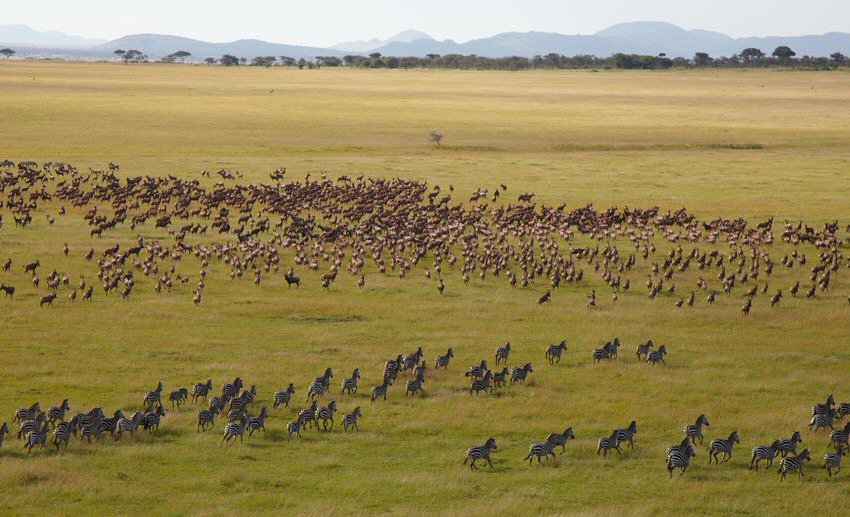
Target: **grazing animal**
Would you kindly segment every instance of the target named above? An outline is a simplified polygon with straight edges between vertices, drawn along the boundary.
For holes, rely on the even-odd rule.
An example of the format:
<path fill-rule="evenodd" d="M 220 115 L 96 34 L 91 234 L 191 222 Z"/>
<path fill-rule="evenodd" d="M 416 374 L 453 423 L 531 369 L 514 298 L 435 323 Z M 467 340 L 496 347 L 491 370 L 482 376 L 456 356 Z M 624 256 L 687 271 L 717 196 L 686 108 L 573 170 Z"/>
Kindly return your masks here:
<path fill-rule="evenodd" d="M 165 416 L 165 410 L 160 404 L 155 410 L 149 409 L 144 415 L 144 419 L 142 423 L 144 429 L 152 433 L 156 430 L 158 430 L 161 421 L 161 417 Z"/>
<path fill-rule="evenodd" d="M 779 451 L 784 458 L 790 453 L 797 455 L 796 449 L 798 443 L 802 443 L 802 439 L 800 431 L 795 431 L 790 439 L 779 439 Z"/>
<path fill-rule="evenodd" d="M 695 424 L 685 426 L 684 430 L 686 437 L 690 438 L 693 444 L 696 445 L 696 439 L 699 438 L 701 444 L 703 444 L 703 438 L 702 429 L 703 425 L 709 427 L 710 425 L 708 420 L 704 414 L 703 414 L 698 417 Z"/>
<path fill-rule="evenodd" d="M 637 432 L 637 425 L 636 421 L 632 421 L 628 427 L 624 429 L 615 429 L 613 433 L 619 443 L 625 442 L 629 443 L 630 448 L 634 448 L 634 436 Z"/>
<path fill-rule="evenodd" d="M 836 409 L 832 409 L 826 414 L 817 414 L 813 416 L 809 425 L 810 430 L 814 429 L 816 432 L 827 427 L 834 431 L 834 419 L 836 415 Z"/>
<path fill-rule="evenodd" d="M 646 344 L 638 344 L 636 350 L 636 354 L 639 361 L 646 359 L 651 351 L 654 345 L 653 340 L 649 339 Z"/>
<path fill-rule="evenodd" d="M 126 418 L 119 419 L 116 425 L 116 441 L 121 439 L 124 432 L 129 432 L 132 439 L 135 438 L 137 427 L 145 420 L 145 416 L 141 412 L 136 412 L 130 419 Z"/>
<path fill-rule="evenodd" d="M 838 408 L 837 417 L 840 421 L 842 419 L 849 414 L 850 414 L 850 403 L 841 403 Z"/>
<path fill-rule="evenodd" d="M 528 460 L 531 466 L 536 455 L 539 464 L 541 461 L 541 457 L 546 457 L 548 462 L 550 456 L 555 459 L 555 455 L 553 451 L 554 445 L 549 442 L 543 443 L 534 443 L 530 445 L 528 454 L 524 460 Z"/>
<path fill-rule="evenodd" d="M 850 422 L 848 422 L 842 430 L 833 431 L 830 436 L 830 444 L 834 446 L 836 449 L 842 445 L 850 448 L 850 443 L 848 443 L 848 438 L 850 438 Z"/>
<path fill-rule="evenodd" d="M 333 417 L 335 412 L 337 408 L 335 401 L 332 401 L 327 407 L 323 407 L 316 410 L 315 417 L 316 425 L 318 429 L 318 423 L 321 419 L 323 429 L 327 431 L 327 430 L 332 430 L 334 423 Z M 330 429 L 328 427 L 328 422 L 330 422 Z"/>
<path fill-rule="evenodd" d="M 687 444 L 682 451 L 678 449 L 668 452 L 667 459 L 667 469 L 670 476 L 672 478 L 674 469 L 678 468 L 681 470 L 680 475 L 684 474 L 688 467 L 692 458 L 696 455 L 693 445 Z"/>
<path fill-rule="evenodd" d="M 758 470 L 760 461 L 765 460 L 767 463 L 767 468 L 771 468 L 774 460 L 779 454 L 781 444 L 780 440 L 776 440 L 771 446 L 757 446 L 753 449 L 750 469 Z"/>
<path fill-rule="evenodd" d="M 507 361 L 511 351 L 511 344 L 508 340 L 505 345 L 505 346 L 497 348 L 495 354 L 496 361 L 496 365 L 499 365 L 501 361 L 507 363 Z"/>
<path fill-rule="evenodd" d="M 450 361 L 454 356 L 453 348 L 448 348 L 446 355 L 438 355 L 435 360 L 435 369 L 443 368 L 446 371 Z"/>
<path fill-rule="evenodd" d="M 275 392 L 274 397 L 274 404 L 273 406 L 276 410 L 282 403 L 286 409 L 288 407 L 290 402 L 293 394 L 296 392 L 294 386 L 291 382 L 286 390 L 280 391 Z"/>
<path fill-rule="evenodd" d="M 169 395 L 169 400 L 172 404 L 172 408 L 174 408 L 176 403 L 177 409 L 183 404 L 185 404 L 188 398 L 188 388 L 180 388 L 179 390 L 173 391 Z"/>
<path fill-rule="evenodd" d="M 545 294 L 538 298 L 537 302 L 540 306 L 551 301 L 551 291 L 547 291 Z"/>
<path fill-rule="evenodd" d="M 609 437 L 605 437 L 601 438 L 598 442 L 597 455 L 598 456 L 600 452 L 604 452 L 603 456 L 607 458 L 608 451 L 612 449 L 616 450 L 620 454 L 622 453 L 617 436 L 617 430 Z"/>
<path fill-rule="evenodd" d="M 291 441 L 292 435 L 296 433 L 299 438 L 301 437 L 301 429 L 303 425 L 300 418 L 294 422 L 290 422 L 287 426 L 288 437 L 288 441 Z"/>
<path fill-rule="evenodd" d="M 659 361 L 666 366 L 666 361 L 665 363 L 664 357 L 667 353 L 666 345 L 662 345 L 656 350 L 652 351 L 648 354 L 646 362 L 652 364 L 654 367 Z"/>
<path fill-rule="evenodd" d="M 482 360 L 480 365 L 476 365 L 469 368 L 469 369 L 465 374 L 466 377 L 479 378 L 483 377 L 485 373 L 489 370 L 486 360 Z"/>
<path fill-rule="evenodd" d="M 39 303 L 40 307 L 42 307 L 46 304 L 52 306 L 53 302 L 57 297 L 56 293 L 52 293 L 48 295 L 41 298 Z"/>
<path fill-rule="evenodd" d="M 249 433 L 249 440 L 255 431 L 261 430 L 266 431 L 264 424 L 265 420 L 268 416 L 268 410 L 266 406 L 263 406 L 259 415 L 248 419 L 247 426 Z"/>
<path fill-rule="evenodd" d="M 418 375 L 413 379 L 407 382 L 406 387 L 405 398 L 409 392 L 412 398 L 419 391 L 424 397 L 424 388 L 421 386 L 425 383 L 424 372 Z"/>
<path fill-rule="evenodd" d="M 358 379 L 360 378 L 360 374 L 359 369 L 355 369 L 351 377 L 343 380 L 342 387 L 342 393 L 348 392 L 348 395 L 356 394 L 358 387 Z"/>
<path fill-rule="evenodd" d="M 811 461 L 811 454 L 809 449 L 804 449 L 800 455 L 785 457 L 781 460 L 779 473 L 781 474 L 780 482 L 781 481 L 785 480 L 788 472 L 798 472 L 800 477 L 804 476 L 803 470 L 805 461 Z"/>
<path fill-rule="evenodd" d="M 510 374 L 510 369 L 505 366 L 501 372 L 497 372 L 493 374 L 493 383 L 495 387 L 503 387 L 507 383 L 508 377 Z"/>
<path fill-rule="evenodd" d="M 770 299 L 771 307 L 772 308 L 779 304 L 780 301 L 782 297 L 782 291 L 780 290 Z"/>
<path fill-rule="evenodd" d="M 533 368 L 531 363 L 527 363 L 522 367 L 516 367 L 512 369 L 511 375 L 511 379 L 510 383 L 512 386 L 514 382 L 524 383 L 529 374 L 533 372 Z"/>
<path fill-rule="evenodd" d="M 31 273 L 34 276 L 38 267 L 40 266 L 40 261 L 37 261 L 32 263 L 25 265 L 24 270 L 25 274 Z"/>
<path fill-rule="evenodd" d="M 5 294 L 4 297 L 9 297 L 13 298 L 15 293 L 15 288 L 11 286 L 7 286 L 4 284 L 0 284 L 0 290 L 4 291 Z"/>
<path fill-rule="evenodd" d="M 358 420 L 362 415 L 361 409 L 359 406 L 354 409 L 352 413 L 344 415 L 342 420 L 343 426 L 346 432 L 350 427 L 359 432 Z"/>
<path fill-rule="evenodd" d="M 17 410 L 13 422 L 18 421 L 30 420 L 34 420 L 41 411 L 40 404 L 37 402 L 30 407 Z"/>
<path fill-rule="evenodd" d="M 53 442 L 58 452 L 60 451 L 62 442 L 64 444 L 64 449 L 67 449 L 71 438 L 75 431 L 75 424 L 69 422 L 61 421 L 55 426 L 53 434 Z"/>
<path fill-rule="evenodd" d="M 246 426 L 246 418 L 244 414 L 237 422 L 230 422 L 225 427 L 221 445 L 228 443 L 232 440 L 235 442 L 236 437 L 239 437 L 241 443 L 244 441 L 244 434 Z"/>
<path fill-rule="evenodd" d="M 197 399 L 202 397 L 205 402 L 212 389 L 212 380 L 208 379 L 207 383 L 199 384 L 193 384 L 192 393 L 192 404 L 194 405 Z"/>
<path fill-rule="evenodd" d="M 46 420 L 40 429 L 36 429 L 28 433 L 24 446 L 27 450 L 27 454 L 29 455 L 34 447 L 38 444 L 42 450 L 43 449 L 48 437 L 49 425 Z"/>
<path fill-rule="evenodd" d="M 163 389 L 163 382 L 159 380 L 157 387 L 154 391 L 144 393 L 143 403 L 146 407 L 146 409 L 152 409 L 156 403 L 157 404 L 161 405 L 161 396 Z"/>
<path fill-rule="evenodd" d="M 829 453 L 824 456 L 825 462 L 823 468 L 828 470 L 829 477 L 831 478 L 834 472 L 836 474 L 840 472 L 841 468 L 841 464 L 842 458 L 846 452 L 846 448 L 842 445 L 838 447 L 838 448 L 836 453 Z"/>
<path fill-rule="evenodd" d="M 565 452 L 567 443 L 569 439 L 575 439 L 575 435 L 572 427 L 567 427 L 563 433 L 553 433 L 548 436 L 546 442 L 552 444 L 553 447 L 558 446 L 562 447 L 562 452 L 559 454 L 563 454 Z"/>
<path fill-rule="evenodd" d="M 222 399 L 227 401 L 234 397 L 238 395 L 243 386 L 243 381 L 239 376 L 231 383 L 227 383 L 222 386 Z"/>
<path fill-rule="evenodd" d="M 466 452 L 467 457 L 462 464 L 466 465 L 469 460 L 471 460 L 470 466 L 471 470 L 478 469 L 475 465 L 476 461 L 483 460 L 492 468 L 494 468 L 492 464 L 490 456 L 492 451 L 497 449 L 497 445 L 495 439 L 490 437 L 484 445 L 469 448 Z"/>
<path fill-rule="evenodd" d="M 740 439 L 737 431 L 733 431 L 730 435 L 728 439 L 723 439 L 717 438 L 712 441 L 709 448 L 709 464 L 713 458 L 715 462 L 719 464 L 718 454 L 723 454 L 723 461 L 725 462 L 731 459 L 733 449 L 735 444 L 740 443 Z"/>
<path fill-rule="evenodd" d="M 47 413 L 48 417 L 48 420 L 51 425 L 55 425 L 56 422 L 64 421 L 65 412 L 70 410 L 70 407 L 68 399 L 64 399 L 62 403 L 59 406 L 50 408 Z"/>
<path fill-rule="evenodd" d="M 330 379 L 333 378 L 333 370 L 328 367 L 323 375 L 314 379 L 308 390 L 307 402 L 316 397 L 322 398 L 324 394 L 330 386 Z"/>
<path fill-rule="evenodd" d="M 210 430 L 214 425 L 215 420 L 215 416 L 220 412 L 217 408 L 216 409 L 200 410 L 198 413 L 198 421 L 197 425 L 198 429 L 198 432 L 202 431 L 206 431 L 209 426 Z"/>
<path fill-rule="evenodd" d="M 471 395 L 474 391 L 476 395 L 479 395 L 481 391 L 485 391 L 491 393 L 493 388 L 491 383 L 493 378 L 493 373 L 489 369 L 482 378 L 473 380 L 471 385 L 470 392 Z"/>
<path fill-rule="evenodd" d="M 824 404 L 815 404 L 812 408 L 812 416 L 819 415 L 825 415 L 829 413 L 832 409 L 835 404 L 835 399 L 831 393 Z"/>
<path fill-rule="evenodd" d="M 545 356 L 551 366 L 561 361 L 562 353 L 567 350 L 567 345 L 565 340 L 563 340 L 557 345 L 550 345 L 547 349 Z"/>
<path fill-rule="evenodd" d="M 371 399 L 371 403 L 374 403 L 375 400 L 381 397 L 385 400 L 387 400 L 387 395 L 388 389 L 392 384 L 392 380 L 387 378 L 386 378 L 381 385 L 374 386 L 372 390 Z"/>

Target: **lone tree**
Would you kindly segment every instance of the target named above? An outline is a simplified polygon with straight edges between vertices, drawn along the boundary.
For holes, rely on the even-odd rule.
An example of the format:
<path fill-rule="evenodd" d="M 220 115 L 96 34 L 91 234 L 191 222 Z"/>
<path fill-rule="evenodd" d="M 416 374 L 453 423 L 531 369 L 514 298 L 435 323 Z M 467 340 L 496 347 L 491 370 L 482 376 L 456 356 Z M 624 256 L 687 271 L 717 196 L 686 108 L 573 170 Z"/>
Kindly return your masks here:
<path fill-rule="evenodd" d="M 785 65 L 789 63 L 796 54 L 792 49 L 787 46 L 778 46 L 773 52 L 773 57 L 777 58 L 781 64 Z"/>
<path fill-rule="evenodd" d="M 3 54 L 6 58 L 7 60 L 13 55 L 16 53 L 13 49 L 7 48 L 2 48 L 4 49 L 0 50 L 0 54 Z"/>
<path fill-rule="evenodd" d="M 441 146 L 442 138 L 443 140 L 443 135 L 435 130 L 430 131 L 430 136 L 429 138 L 430 142 L 435 144 L 439 147 Z"/>
<path fill-rule="evenodd" d="M 181 50 L 168 55 L 167 57 L 170 61 L 179 60 L 181 63 L 185 63 L 186 58 L 191 57 L 191 52 Z"/>

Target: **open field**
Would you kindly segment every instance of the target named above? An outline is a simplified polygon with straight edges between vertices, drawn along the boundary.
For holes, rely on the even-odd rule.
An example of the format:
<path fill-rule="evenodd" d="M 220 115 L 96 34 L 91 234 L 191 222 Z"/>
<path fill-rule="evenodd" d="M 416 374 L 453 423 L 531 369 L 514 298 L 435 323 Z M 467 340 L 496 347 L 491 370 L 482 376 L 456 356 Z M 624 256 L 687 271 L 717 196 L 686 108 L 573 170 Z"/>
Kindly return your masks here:
<path fill-rule="evenodd" d="M 74 440 L 62 456 L 37 450 L 27 459 L 11 433 L 0 450 L 0 498 L 13 513 L 39 508 L 52 514 L 227 514 L 247 512 L 447 514 L 465 512 L 628 514 L 813 513 L 844 514 L 850 500 L 848 473 L 829 480 L 821 469 L 828 436 L 806 430 L 812 406 L 833 392 L 840 403 L 850 401 L 850 277 L 845 256 L 826 293 L 794 299 L 786 292 L 797 280 L 806 287 L 819 251 L 807 244 L 808 265 L 785 268 L 778 262 L 793 249 L 779 241 L 785 218 L 818 227 L 837 219 L 845 241 L 850 195 L 850 74 L 759 71 L 579 72 L 502 73 L 427 71 L 300 70 L 0 62 L 0 159 L 71 162 L 82 170 L 120 162 L 120 176 L 172 175 L 214 185 L 199 170 L 240 170 L 243 182 L 269 182 L 268 172 L 286 165 L 288 181 L 307 175 L 395 177 L 453 186 L 459 202 L 477 189 L 507 184 L 504 204 L 529 191 L 549 205 L 686 208 L 702 221 L 743 216 L 753 225 L 773 215 L 777 243 L 767 250 L 778 268 L 753 283 L 770 291 L 757 296 L 747 319 L 739 312 L 750 284 L 723 295 L 716 269 L 676 273 L 677 292 L 648 300 L 644 283 L 650 268 L 641 260 L 631 276 L 632 288 L 612 304 L 611 291 L 587 263 L 584 282 L 557 290 L 548 306 L 534 303 L 549 285 L 543 278 L 525 291 L 493 276 L 464 285 L 457 269 L 445 268 L 445 295 L 423 274 L 434 262 L 426 257 L 404 280 L 366 263 L 364 290 L 343 269 L 328 293 L 321 288 L 320 274 L 298 267 L 303 289 L 287 289 L 282 273 L 294 263 L 292 250 L 281 249 L 281 272 L 254 286 L 251 273 L 231 281 L 229 265 L 211 259 L 202 304 L 191 304 L 201 265 L 189 254 L 174 267 L 193 280 L 168 295 L 154 293 L 153 280 L 137 273 L 138 285 L 128 301 L 98 289 L 95 264 L 81 258 L 89 248 L 132 247 L 137 236 L 171 243 L 168 233 L 149 222 L 133 231 L 126 224 L 92 239 L 80 208 L 58 217 L 58 200 L 42 204 L 26 228 L 15 227 L 10 210 L 1 208 L 0 263 L 11 257 L 14 267 L 0 279 L 18 288 L 14 300 L 0 300 L 1 422 L 11 420 L 15 410 L 38 400 L 45 409 L 69 397 L 73 413 L 101 404 L 106 412 L 140 410 L 142 394 L 163 380 L 167 392 L 212 377 L 215 388 L 239 375 L 259 389 L 258 407 L 293 381 L 298 391 L 290 409 L 272 410 L 265 434 L 234 446 L 220 447 L 222 421 L 209 433 L 195 433 L 195 410 L 169 411 L 157 435 L 114 443 L 107 435 L 91 445 Z M 308 383 L 330 365 L 335 370 L 332 395 L 344 413 L 361 404 L 360 433 L 311 431 L 288 443 L 284 427 L 304 404 Z M 663 453 L 702 412 L 711 419 L 705 442 L 737 430 L 743 438 L 730 463 L 709 467 L 703 446 L 685 476 L 668 479 Z M 428 371 L 425 398 L 403 398 L 403 385 L 391 388 L 388 401 L 369 404 L 368 391 L 380 380 L 384 361 L 423 346 L 429 365 L 451 345 L 456 354 L 447 372 Z M 798 430 L 814 453 L 805 478 L 779 483 L 777 472 L 749 472 L 750 450 Z M 464 369 L 492 355 L 508 339 L 514 346 L 509 365 L 535 364 L 529 382 L 477 397 L 469 395 Z M 54 307 L 37 308 L 48 287 L 33 287 L 22 266 L 38 258 L 41 277 L 54 270 L 96 285 L 94 302 L 70 304 L 63 286 Z M 529 444 L 572 425 L 578 437 L 555 463 L 523 465 Z M 596 457 L 596 440 L 633 420 L 639 423 L 635 449 L 604 459 Z M 498 441 L 494 471 L 462 467 L 465 449 L 492 436 Z M 633 346 L 649 338 L 670 348 L 666 367 L 640 364 Z M 618 360 L 594 366 L 590 351 L 617 336 L 626 343 Z M 691 292 L 701 274 L 720 295 L 711 308 L 700 291 L 692 308 L 673 305 Z M 570 347 L 561 366 L 545 365 L 544 348 L 565 338 Z M 357 366 L 363 375 L 357 397 L 339 396 L 338 385 Z M 427 144 L 430 129 L 445 133 L 442 149 Z M 768 297 L 778 289 L 786 291 L 780 307 L 770 310 Z M 657 263 L 674 248 L 657 237 Z M 597 308 L 588 309 L 585 298 L 592 288 L 600 294 Z M 624 258 L 635 249 L 623 238 L 615 242 Z M 196 242 L 210 245 L 224 238 L 211 232 Z M 729 245 L 699 246 L 729 254 Z"/>

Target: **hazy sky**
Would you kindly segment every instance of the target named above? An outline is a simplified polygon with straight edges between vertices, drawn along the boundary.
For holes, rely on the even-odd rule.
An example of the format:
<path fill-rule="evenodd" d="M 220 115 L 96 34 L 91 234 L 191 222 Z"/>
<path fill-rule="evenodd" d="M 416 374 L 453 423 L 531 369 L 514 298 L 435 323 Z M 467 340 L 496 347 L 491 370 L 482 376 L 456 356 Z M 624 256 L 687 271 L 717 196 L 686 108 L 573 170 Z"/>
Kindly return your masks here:
<path fill-rule="evenodd" d="M 113 39 L 127 34 L 147 32 L 172 34 L 219 42 L 243 38 L 256 38 L 277 42 L 324 46 L 347 40 L 385 38 L 410 28 L 422 30 L 439 39 L 453 39 L 459 42 L 507 31 L 545 31 L 572 34 L 591 34 L 613 24 L 626 21 L 655 20 L 671 22 L 688 29 L 700 28 L 719 31 L 736 36 L 795 35 L 850 30 L 850 0 L 811 0 L 804 3 L 794 0 L 587 0 L 297 0 L 142 0 L 138 2 L 117 2 L 113 0 L 15 0 L 2 2 L 0 24 L 27 24 L 39 30 L 55 30 L 87 37 Z"/>

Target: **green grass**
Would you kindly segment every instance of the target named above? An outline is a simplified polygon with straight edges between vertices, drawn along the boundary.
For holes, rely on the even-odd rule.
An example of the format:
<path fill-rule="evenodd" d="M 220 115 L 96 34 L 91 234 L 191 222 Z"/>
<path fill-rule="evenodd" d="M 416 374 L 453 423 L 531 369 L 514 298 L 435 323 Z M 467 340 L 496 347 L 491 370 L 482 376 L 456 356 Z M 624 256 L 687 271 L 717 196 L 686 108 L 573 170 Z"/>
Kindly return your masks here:
<path fill-rule="evenodd" d="M 37 309 L 46 288 L 34 289 L 21 266 L 39 257 L 44 275 L 53 269 L 94 282 L 97 267 L 80 259 L 89 247 L 130 246 L 137 232 L 124 228 L 92 240 L 77 210 L 48 226 L 45 214 L 59 210 L 56 202 L 38 210 L 32 227 L 15 228 L 7 208 L 0 236 L 0 260 L 14 259 L 13 271 L 0 279 L 19 288 L 14 300 L 0 300 L 1 421 L 11 420 L 14 410 L 39 400 L 45 408 L 69 397 L 74 412 L 103 404 L 105 411 L 140 409 L 141 394 L 163 379 L 167 391 L 212 377 L 216 387 L 238 375 L 258 386 L 260 404 L 293 381 L 298 391 L 291 409 L 272 411 L 266 435 L 236 446 L 220 447 L 221 420 L 213 433 L 196 434 L 194 411 L 169 411 L 157 436 L 87 445 L 75 441 L 64 455 L 36 451 L 27 459 L 11 434 L 0 450 L 0 498 L 10 514 L 38 509 L 53 514 L 135 514 L 155 508 L 165 514 L 298 513 L 439 513 L 651 514 L 810 513 L 842 514 L 850 501 L 846 474 L 829 480 L 820 468 L 828 436 L 803 431 L 804 445 L 814 451 L 804 479 L 779 484 L 777 472 L 748 472 L 750 449 L 806 427 L 811 405 L 830 394 L 849 401 L 847 268 L 835 274 L 829 291 L 812 300 L 792 299 L 786 291 L 798 279 L 805 286 L 817 252 L 805 247 L 809 263 L 758 280 L 786 293 L 780 308 L 771 310 L 764 294 L 757 297 L 751 317 L 741 318 L 742 288 L 709 308 L 699 292 L 695 308 L 674 308 L 694 287 L 699 271 L 676 274 L 677 295 L 646 299 L 646 263 L 630 274 L 633 289 L 614 304 L 598 276 L 585 264 L 585 284 L 560 289 L 545 308 L 534 303 L 546 286 L 514 290 L 501 278 L 462 284 L 458 271 L 447 271 L 445 296 L 423 275 L 426 259 L 404 280 L 367 267 L 364 291 L 345 273 L 324 293 L 318 275 L 299 268 L 305 288 L 288 290 L 281 275 L 266 275 L 259 289 L 247 277 L 231 282 L 227 265 L 211 260 L 203 304 L 190 303 L 200 264 L 188 255 L 175 268 L 193 281 L 159 296 L 144 277 L 128 302 L 96 289 L 93 303 L 68 304 L 64 287 L 54 308 Z M 525 191 L 550 204 L 686 207 L 702 219 L 775 216 L 777 234 L 784 219 L 847 222 L 850 77 L 845 73 L 777 73 L 769 71 L 570 72 L 319 71 L 0 62 L 0 158 L 66 161 L 84 168 L 120 162 L 122 174 L 174 175 L 200 179 L 200 169 L 244 171 L 244 181 L 268 181 L 268 171 L 284 165 L 295 180 L 308 172 L 420 179 L 456 188 L 456 197 L 506 182 L 511 199 Z M 286 442 L 285 426 L 302 406 L 308 382 L 330 365 L 336 372 L 334 387 L 357 366 L 364 375 L 356 398 L 334 396 L 343 412 L 363 406 L 360 433 L 305 433 L 303 439 Z M 457 353 L 448 371 L 429 375 L 424 399 L 406 400 L 396 385 L 386 401 L 370 405 L 367 392 L 379 380 L 384 361 L 422 345 L 430 362 L 451 345 Z M 707 440 L 738 430 L 743 440 L 730 463 L 710 467 L 703 447 L 685 477 L 668 480 L 663 452 L 701 412 L 708 416 Z M 507 339 L 515 345 L 510 364 L 534 363 L 530 382 L 475 399 L 466 392 L 465 368 L 491 355 Z M 529 444 L 571 424 L 578 438 L 555 463 L 540 467 L 521 463 Z M 636 450 L 605 459 L 595 457 L 596 440 L 634 419 L 640 423 Z M 498 440 L 495 469 L 472 472 L 461 465 L 466 447 L 482 444 L 491 435 Z M 668 367 L 649 367 L 634 360 L 633 345 L 648 338 L 669 347 Z M 617 335 L 627 344 L 617 362 L 593 366 L 589 351 Z M 544 347 L 566 337 L 571 347 L 561 366 L 545 366 Z M 599 291 L 599 308 L 587 310 L 584 298 L 592 287 Z M 442 149 L 427 144 L 431 128 L 445 133 Z M 145 239 L 167 239 L 150 224 L 139 229 Z M 791 249 L 778 244 L 769 251 L 776 263 Z M 703 275 L 717 291 L 716 269 Z M 289 252 L 280 256 L 283 270 L 293 262 Z M 622 255 L 632 250 L 627 241 L 619 240 Z"/>

